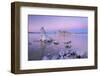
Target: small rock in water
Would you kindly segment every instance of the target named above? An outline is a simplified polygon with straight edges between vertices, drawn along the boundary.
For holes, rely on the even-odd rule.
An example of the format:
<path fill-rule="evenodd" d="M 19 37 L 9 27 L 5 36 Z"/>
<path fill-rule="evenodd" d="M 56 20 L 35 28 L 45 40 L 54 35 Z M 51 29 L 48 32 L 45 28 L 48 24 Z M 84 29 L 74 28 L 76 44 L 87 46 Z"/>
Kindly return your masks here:
<path fill-rule="evenodd" d="M 68 41 L 67 44 L 71 43 L 71 41 Z"/>
<path fill-rule="evenodd" d="M 58 59 L 64 59 L 64 57 L 62 56 Z"/>
<path fill-rule="evenodd" d="M 74 52 L 72 52 L 71 55 L 74 56 L 77 54 Z"/>
<path fill-rule="evenodd" d="M 69 50 L 65 50 L 65 54 L 68 54 L 69 52 Z"/>
<path fill-rule="evenodd" d="M 56 41 L 52 42 L 57 45 L 60 43 Z"/>
<path fill-rule="evenodd" d="M 71 45 L 66 45 L 65 48 L 71 48 L 73 46 Z"/>
<path fill-rule="evenodd" d="M 59 52 L 59 59 L 64 59 L 65 52 L 62 50 L 60 51 Z"/>
<path fill-rule="evenodd" d="M 81 58 L 81 56 L 79 55 L 75 58 Z"/>
<path fill-rule="evenodd" d="M 68 56 L 64 56 L 64 59 L 69 59 L 69 57 Z"/>
<path fill-rule="evenodd" d="M 46 42 L 50 43 L 54 40 L 49 40 Z"/>
<path fill-rule="evenodd" d="M 62 49 L 60 52 L 59 50 L 59 55 L 62 56 L 64 55 L 64 51 Z"/>
<path fill-rule="evenodd" d="M 63 43 L 65 44 L 70 44 L 72 42 L 70 41 L 66 42 Z"/>
<path fill-rule="evenodd" d="M 67 55 L 67 57 L 70 57 L 71 56 L 69 52 Z"/>

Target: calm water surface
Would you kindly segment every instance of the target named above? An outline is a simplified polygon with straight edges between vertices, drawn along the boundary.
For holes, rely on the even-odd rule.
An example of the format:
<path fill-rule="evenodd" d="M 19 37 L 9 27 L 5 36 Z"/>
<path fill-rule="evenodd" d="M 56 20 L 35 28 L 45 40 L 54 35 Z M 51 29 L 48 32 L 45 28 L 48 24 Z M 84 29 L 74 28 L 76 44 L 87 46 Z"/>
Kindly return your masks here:
<path fill-rule="evenodd" d="M 56 40 L 59 44 L 55 45 L 53 42 L 47 43 L 41 42 L 40 40 L 41 36 L 40 38 L 41 35 L 39 34 L 29 33 L 28 40 L 28 60 L 47 60 L 62 59 L 74 59 L 79 58 L 75 56 L 77 55 L 72 56 L 72 57 L 67 55 L 66 57 L 61 56 L 59 55 L 63 55 L 68 54 L 66 53 L 70 51 L 73 52 L 79 56 L 84 56 L 80 58 L 87 58 L 88 56 L 87 57 L 88 53 L 88 39 L 87 34 L 72 34 L 67 36 L 63 36 L 54 34 L 47 34 L 52 38 L 54 39 L 52 40 Z M 67 42 L 70 41 L 72 42 L 67 45 L 71 46 L 70 48 L 66 48 L 66 44 L 63 43 L 66 42 Z"/>

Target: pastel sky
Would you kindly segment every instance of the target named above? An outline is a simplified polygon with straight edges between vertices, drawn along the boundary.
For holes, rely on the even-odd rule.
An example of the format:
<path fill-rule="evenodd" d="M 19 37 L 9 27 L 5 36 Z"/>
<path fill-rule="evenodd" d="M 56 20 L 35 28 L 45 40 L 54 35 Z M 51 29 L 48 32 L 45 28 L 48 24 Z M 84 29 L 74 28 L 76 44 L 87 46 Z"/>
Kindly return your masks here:
<path fill-rule="evenodd" d="M 71 32 L 83 32 L 87 33 L 88 29 L 88 17 L 83 17 L 69 16 L 55 16 L 41 15 L 29 15 L 28 18 L 28 32 L 40 32 L 40 28 L 43 27 L 44 27 L 46 31 L 51 31 L 49 32 L 54 31 L 63 30 Z"/>

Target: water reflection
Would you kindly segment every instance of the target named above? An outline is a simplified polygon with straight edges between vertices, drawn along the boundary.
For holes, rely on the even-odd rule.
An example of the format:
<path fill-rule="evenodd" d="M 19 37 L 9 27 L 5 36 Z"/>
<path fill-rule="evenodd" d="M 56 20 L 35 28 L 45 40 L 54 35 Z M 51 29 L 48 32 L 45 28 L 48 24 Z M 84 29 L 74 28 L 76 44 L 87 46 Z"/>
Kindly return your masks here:
<path fill-rule="evenodd" d="M 50 37 L 54 38 L 53 39 L 53 41 L 51 42 L 47 42 L 41 41 L 39 40 L 40 36 L 39 34 L 34 34 L 30 33 L 32 34 L 29 33 L 29 38 L 28 53 L 28 60 L 53 60 L 57 59 L 55 60 L 62 59 L 74 59 L 81 58 L 85 58 L 89 57 L 86 55 L 88 55 L 88 51 L 87 48 L 88 50 L 87 46 L 88 48 L 87 43 L 88 45 L 87 40 L 87 34 L 76 34 L 70 35 L 68 36 L 67 34 L 67 38 L 65 34 L 59 34 L 57 38 L 57 34 L 55 38 L 55 34 L 50 34 Z M 58 44 L 55 44 L 55 42 L 58 42 Z"/>

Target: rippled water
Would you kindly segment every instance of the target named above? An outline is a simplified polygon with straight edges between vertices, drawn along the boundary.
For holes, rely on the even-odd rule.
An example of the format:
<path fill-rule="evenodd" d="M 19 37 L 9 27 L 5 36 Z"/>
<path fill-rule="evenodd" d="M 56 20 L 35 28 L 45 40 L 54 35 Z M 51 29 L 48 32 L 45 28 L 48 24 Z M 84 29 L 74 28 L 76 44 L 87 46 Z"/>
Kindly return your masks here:
<path fill-rule="evenodd" d="M 48 34 L 49 36 L 58 42 L 58 44 L 54 44 L 54 43 L 53 41 L 49 43 L 45 43 L 40 41 L 40 34 L 29 33 L 28 40 L 28 60 L 47 60 L 62 59 L 72 59 L 83 58 L 87 58 L 88 56 L 87 57 L 88 53 L 88 39 L 87 34 L 72 34 L 67 36 L 63 36 L 54 34 Z M 68 51 L 73 52 L 79 56 L 82 56 L 80 57 L 75 56 L 77 55 L 72 56 L 74 55 L 70 56 L 69 57 L 67 52 L 70 52 Z M 70 48 L 66 48 L 66 46 L 67 44 L 63 44 L 66 42 L 67 42 L 70 41 L 72 42 L 68 44 L 70 46 L 71 46 Z M 64 57 L 59 55 L 65 55 L 66 53 L 66 56 Z"/>

